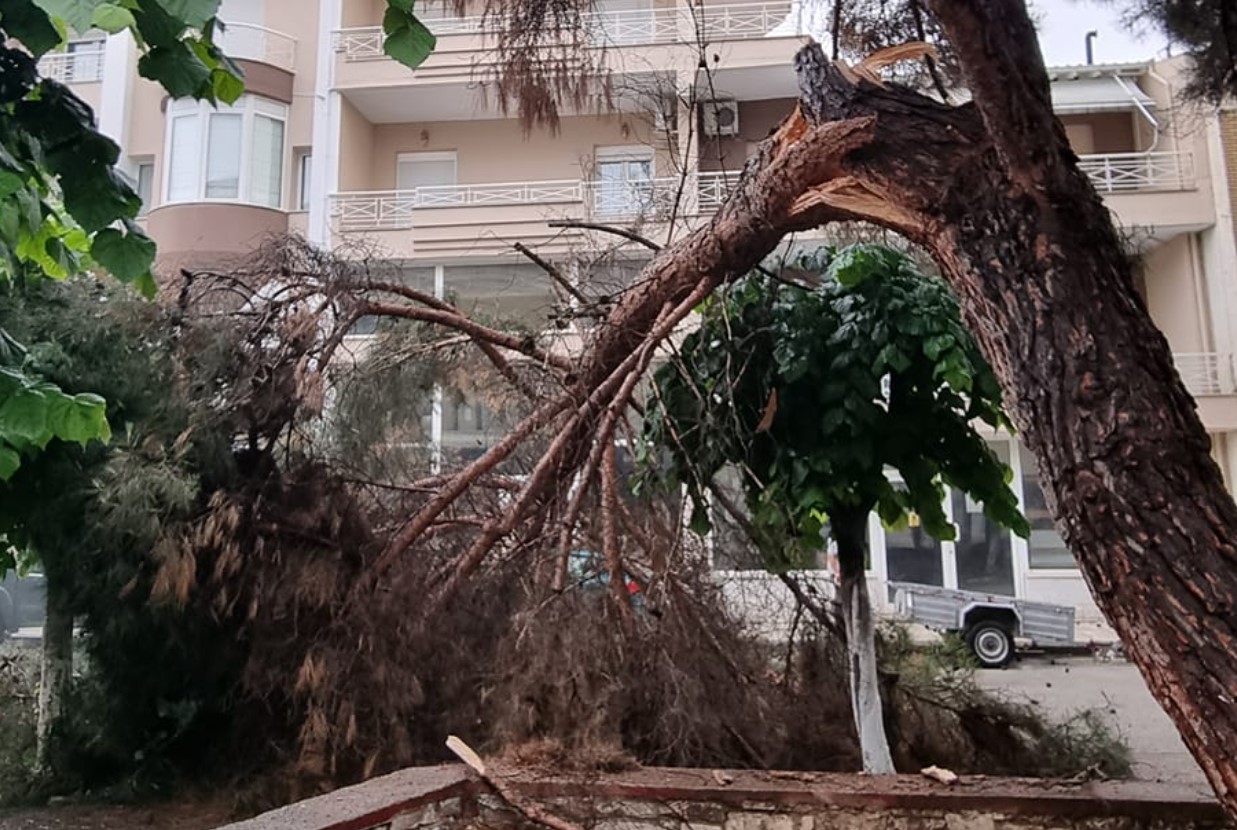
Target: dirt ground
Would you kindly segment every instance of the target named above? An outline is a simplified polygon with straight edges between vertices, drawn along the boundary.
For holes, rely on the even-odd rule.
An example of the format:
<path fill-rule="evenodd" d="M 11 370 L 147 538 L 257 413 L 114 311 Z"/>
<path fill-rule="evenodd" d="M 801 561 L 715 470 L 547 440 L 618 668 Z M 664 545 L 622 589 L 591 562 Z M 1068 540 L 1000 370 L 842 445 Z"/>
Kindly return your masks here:
<path fill-rule="evenodd" d="M 230 806 L 219 803 L 181 803 L 135 807 L 87 805 L 70 805 L 40 808 L 0 809 L 0 829 L 5 830 L 143 830 L 209 830 L 228 823 L 233 820 Z"/>

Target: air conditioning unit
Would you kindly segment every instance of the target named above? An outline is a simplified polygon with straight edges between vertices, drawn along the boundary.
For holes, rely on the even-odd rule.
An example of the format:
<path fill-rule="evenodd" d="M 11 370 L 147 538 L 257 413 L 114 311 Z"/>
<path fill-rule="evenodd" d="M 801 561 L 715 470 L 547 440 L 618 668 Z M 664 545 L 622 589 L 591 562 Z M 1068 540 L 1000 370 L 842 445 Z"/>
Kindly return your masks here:
<path fill-rule="evenodd" d="M 739 131 L 739 112 L 737 100 L 714 100 L 702 102 L 703 133 L 707 136 L 728 136 L 737 135 Z"/>

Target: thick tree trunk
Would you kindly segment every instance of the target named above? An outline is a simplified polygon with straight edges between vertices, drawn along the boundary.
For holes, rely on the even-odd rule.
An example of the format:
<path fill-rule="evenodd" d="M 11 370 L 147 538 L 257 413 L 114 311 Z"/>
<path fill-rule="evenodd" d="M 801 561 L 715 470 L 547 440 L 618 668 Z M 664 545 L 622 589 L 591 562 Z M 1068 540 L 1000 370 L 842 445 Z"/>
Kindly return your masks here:
<path fill-rule="evenodd" d="M 1052 111 L 1048 80 L 1023 0 L 927 0 L 956 51 L 974 103 L 955 108 L 868 80 L 872 75 L 830 63 L 816 44 L 804 48 L 797 59 L 801 90 L 800 105 L 749 161 L 740 182 L 711 223 L 654 259 L 634 290 L 626 293 L 568 381 L 571 398 L 582 407 L 551 459 L 559 480 L 568 480 L 587 454 L 583 448 L 615 394 L 594 395 L 648 339 L 668 309 L 710 287 L 743 275 L 790 232 L 836 220 L 865 219 L 901 233 L 930 251 L 959 295 L 963 313 L 1001 379 L 1014 417 L 1035 458 L 1060 530 L 1076 556 L 1095 597 L 1234 819 L 1237 807 L 1237 510 L 1209 453 L 1208 437 L 1173 366 L 1170 350 L 1133 288 L 1130 266 L 1105 207 L 1082 172 Z M 386 562 L 404 551 L 493 458 L 463 473 L 414 518 L 386 551 Z M 531 483 L 515 521 L 554 502 L 546 478 Z M 486 546 L 465 558 L 438 601 L 481 559 Z"/>
<path fill-rule="evenodd" d="M 866 552 L 865 529 L 868 511 L 834 513 L 830 518 L 833 536 L 837 545 L 840 570 L 840 595 L 847 643 L 848 671 L 853 715 L 859 740 L 864 771 L 873 774 L 895 774 L 885 729 L 877 666 L 875 624 L 866 582 L 864 561 Z"/>
<path fill-rule="evenodd" d="M 1095 597 L 1232 816 L 1237 817 L 1237 552 L 1237 510 L 1209 453 L 1209 440 L 1173 364 L 1170 350 L 1134 289 L 1130 265 L 1105 206 L 1081 171 L 1051 108 L 1048 81 L 1022 0 L 929 0 L 964 66 L 974 105 L 946 108 L 906 92 L 880 87 L 840 71 L 811 46 L 799 54 L 803 109 L 808 125 L 872 118 L 874 138 L 863 151 L 849 154 L 844 176 L 811 187 L 801 203 L 852 209 L 926 246 L 958 293 L 965 317 L 1000 376 L 1022 438 L 1033 453 L 1059 529 L 1074 553 Z"/>
<path fill-rule="evenodd" d="M 38 698 L 36 734 L 36 748 L 37 767 L 42 773 L 51 769 L 52 733 L 61 715 L 64 698 L 72 675 L 72 640 L 73 616 L 53 592 L 49 590 L 43 629 L 41 676 Z"/>

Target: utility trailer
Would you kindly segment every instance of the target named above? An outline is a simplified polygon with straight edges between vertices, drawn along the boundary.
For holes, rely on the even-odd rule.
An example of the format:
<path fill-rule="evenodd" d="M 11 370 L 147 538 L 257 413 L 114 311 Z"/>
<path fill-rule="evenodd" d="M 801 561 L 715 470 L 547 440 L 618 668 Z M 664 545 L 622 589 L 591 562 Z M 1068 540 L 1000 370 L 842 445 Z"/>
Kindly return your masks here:
<path fill-rule="evenodd" d="M 1015 638 L 1029 640 L 1037 647 L 1067 647 L 1075 645 L 1074 611 L 1072 607 L 1022 600 L 1006 596 L 902 582 L 889 582 L 889 587 L 894 598 L 895 613 L 900 617 L 916 621 L 931 629 L 961 634 L 981 665 L 987 668 L 1000 668 L 1011 661 L 1015 653 Z"/>

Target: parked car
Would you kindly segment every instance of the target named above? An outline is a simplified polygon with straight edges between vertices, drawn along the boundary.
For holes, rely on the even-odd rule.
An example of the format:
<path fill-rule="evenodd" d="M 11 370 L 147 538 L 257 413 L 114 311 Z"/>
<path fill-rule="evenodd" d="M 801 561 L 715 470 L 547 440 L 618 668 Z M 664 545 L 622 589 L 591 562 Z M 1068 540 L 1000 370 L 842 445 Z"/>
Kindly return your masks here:
<path fill-rule="evenodd" d="M 45 614 L 45 577 L 39 573 L 31 573 L 24 577 L 19 577 L 10 571 L 0 582 L 0 637 L 16 632 L 20 628 L 31 626 L 42 626 Z"/>

